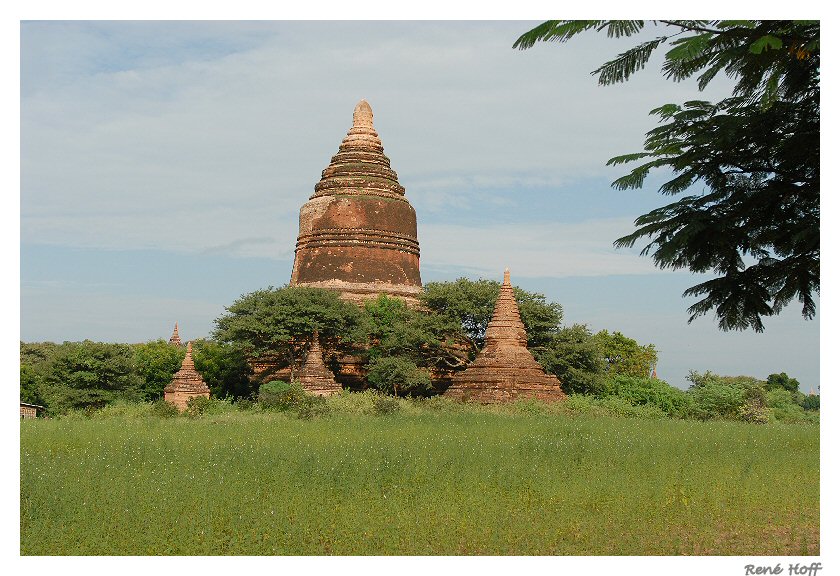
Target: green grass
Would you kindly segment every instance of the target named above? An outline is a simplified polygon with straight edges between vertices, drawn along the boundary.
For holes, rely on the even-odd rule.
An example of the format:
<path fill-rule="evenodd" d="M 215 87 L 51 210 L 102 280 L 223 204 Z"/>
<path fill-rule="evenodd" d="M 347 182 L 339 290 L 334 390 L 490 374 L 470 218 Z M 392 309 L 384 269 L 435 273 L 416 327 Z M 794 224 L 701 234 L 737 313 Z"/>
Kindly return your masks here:
<path fill-rule="evenodd" d="M 440 402 L 437 409 L 407 409 L 385 416 L 343 413 L 303 420 L 281 413 L 229 412 L 195 418 L 159 418 L 114 411 L 110 417 L 21 422 L 21 555 L 291 554 L 420 555 L 484 554 L 639 555 L 819 555 L 819 428 L 802 425 L 759 426 L 741 423 L 602 417 L 546 412 L 528 405 L 506 409 L 457 409 Z"/>

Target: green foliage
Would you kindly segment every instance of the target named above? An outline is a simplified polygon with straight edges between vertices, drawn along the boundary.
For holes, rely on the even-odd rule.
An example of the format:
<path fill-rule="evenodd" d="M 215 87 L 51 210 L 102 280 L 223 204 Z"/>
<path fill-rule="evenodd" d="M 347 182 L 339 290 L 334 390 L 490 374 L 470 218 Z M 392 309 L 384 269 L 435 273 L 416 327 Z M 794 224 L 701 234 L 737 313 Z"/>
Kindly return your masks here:
<path fill-rule="evenodd" d="M 399 410 L 400 406 L 399 402 L 394 398 L 388 396 L 376 395 L 373 399 L 373 410 L 375 415 L 388 415 L 396 413 Z"/>
<path fill-rule="evenodd" d="M 798 392 L 800 388 L 800 383 L 795 378 L 791 378 L 785 373 L 783 372 L 779 374 L 770 374 L 767 379 L 767 384 L 766 386 L 768 390 L 773 390 L 779 388 L 786 390 L 789 392 L 794 393 Z"/>
<path fill-rule="evenodd" d="M 614 375 L 622 375 L 646 378 L 651 374 L 652 369 L 656 364 L 658 355 L 655 347 L 651 344 L 644 346 L 639 345 L 636 340 L 629 338 L 618 332 L 609 333 L 606 329 L 594 334 L 594 340 L 598 345 L 605 360 L 609 374 Z"/>
<path fill-rule="evenodd" d="M 129 345 L 121 344 L 110 344 L 85 341 L 80 343 L 66 342 L 57 348 L 45 368 L 42 393 L 50 414 L 59 414 L 69 410 L 88 407 L 99 408 L 117 399 L 136 400 L 142 399 L 143 380 L 135 371 L 133 351 Z"/>
<path fill-rule="evenodd" d="M 259 387 L 258 398 L 258 403 L 263 409 L 272 410 L 287 410 L 293 408 L 302 402 L 306 396 L 306 392 L 298 382 L 289 383 L 275 380 L 263 384 Z"/>
<path fill-rule="evenodd" d="M 555 375 L 559 378 L 566 394 L 602 394 L 605 390 L 607 369 L 601 349 L 586 325 L 576 324 L 559 330 L 548 345 L 540 349 L 534 350 L 534 356 L 547 372 Z"/>
<path fill-rule="evenodd" d="M 801 404 L 804 409 L 808 411 L 820 411 L 820 395 L 807 395 L 802 400 Z"/>
<path fill-rule="evenodd" d="M 34 367 L 26 364 L 21 364 L 20 369 L 20 401 L 27 403 L 39 405 L 43 405 L 44 401 L 41 397 L 41 380 L 40 376 Z"/>
<path fill-rule="evenodd" d="M 203 339 L 193 341 L 193 356 L 196 369 L 201 375 L 211 391 L 211 396 L 215 398 L 238 398 L 251 396 L 256 391 L 250 377 L 253 373 L 241 348 L 229 343 L 224 343 Z"/>
<path fill-rule="evenodd" d="M 154 401 L 151 405 L 150 413 L 155 416 L 161 418 L 170 418 L 177 417 L 179 413 L 178 409 L 175 405 L 161 398 Z"/>
<path fill-rule="evenodd" d="M 420 299 L 429 309 L 460 324 L 473 345 L 473 354 L 484 346 L 485 332 L 491 318 L 501 285 L 495 281 L 481 279 L 474 281 L 464 278 L 460 278 L 453 282 L 432 282 L 425 285 Z M 515 296 L 528 336 L 528 348 L 547 346 L 558 331 L 562 316 L 562 308 L 560 304 L 546 301 L 545 295 L 525 291 L 517 287 L 513 287 Z"/>
<path fill-rule="evenodd" d="M 719 384 L 709 384 L 702 387 L 688 389 L 693 400 L 694 416 L 701 419 L 709 419 L 718 417 L 727 418 L 736 418 L 739 410 L 744 401 L 744 392 L 741 388 Z"/>
<path fill-rule="evenodd" d="M 184 348 L 172 345 L 161 339 L 133 346 L 134 361 L 137 371 L 143 380 L 142 395 L 144 400 L 155 400 L 163 397 L 164 389 L 171 381 L 174 374 L 180 367 L 186 352 Z"/>
<path fill-rule="evenodd" d="M 474 353 L 481 349 L 484 343 L 484 334 L 493 312 L 495 302 L 498 297 L 500 286 L 498 282 L 489 280 L 481 279 L 475 281 L 464 278 L 460 278 L 452 282 L 429 282 L 424 285 L 420 298 L 424 305 L 430 309 L 461 324 L 464 332 L 474 347 Z"/>
<path fill-rule="evenodd" d="M 820 155 L 820 113 L 819 99 L 820 21 L 666 20 L 654 22 L 676 32 L 643 42 L 595 70 L 601 84 L 621 83 L 645 66 L 658 46 L 670 44 L 662 69 L 664 77 L 677 81 L 696 76 L 700 91 L 721 71 L 737 81 L 731 97 L 717 103 L 698 101 L 664 105 L 652 111 L 663 124 L 647 133 L 643 152 L 614 157 L 607 164 L 642 163 L 612 185 L 618 189 L 641 188 L 652 169 L 669 168 L 674 177 L 659 188 L 666 195 L 684 193 L 697 183 L 705 186 L 701 194 L 688 196 L 636 219 L 636 231 L 615 241 L 617 247 L 632 246 L 644 237 L 650 239 L 641 254 L 651 254 L 659 267 L 714 273 L 718 277 L 688 288 L 683 295 L 703 297 L 689 308 L 690 322 L 714 309 L 721 330 L 764 329 L 762 318 L 777 314 L 795 298 L 802 304 L 802 316 L 809 320 L 817 313 L 813 293 L 819 293 Z M 643 29 L 645 21 L 547 21 L 520 37 L 513 47 L 529 48 L 539 41 L 566 41 L 587 30 L 606 31 L 609 36 L 629 36 Z"/>
<path fill-rule="evenodd" d="M 389 297 L 383 294 L 374 300 L 367 301 L 364 306 L 364 317 L 362 326 L 368 342 L 367 354 L 371 365 L 380 359 L 391 357 L 400 357 L 409 359 L 417 365 L 432 368 L 450 369 L 466 366 L 469 357 L 464 351 L 466 341 L 458 324 L 446 317 L 433 311 L 421 311 L 410 309 L 402 299 Z"/>
<path fill-rule="evenodd" d="M 423 395 L 432 389 L 430 376 L 427 371 L 420 368 L 410 359 L 399 356 L 385 356 L 374 359 L 368 366 L 367 380 L 374 388 L 387 393 L 392 393 L 396 396 L 403 394 Z"/>
<path fill-rule="evenodd" d="M 358 307 L 340 299 L 337 293 L 329 290 L 305 287 L 287 287 L 276 289 L 269 287 L 242 296 L 226 309 L 226 313 L 216 319 L 215 339 L 220 342 L 234 344 L 249 358 L 276 358 L 281 362 L 293 365 L 302 358 L 304 345 L 317 329 L 322 343 L 332 349 L 347 349 L 353 342 L 364 338 L 360 330 L 362 315 Z"/>
<path fill-rule="evenodd" d="M 702 374 L 692 371 L 687 378 L 692 383 L 688 392 L 693 401 L 692 408 L 692 416 L 701 419 L 723 418 L 744 420 L 750 422 L 763 423 L 768 421 L 769 413 L 767 406 L 768 399 L 764 381 L 748 376 L 721 376 L 708 371 Z"/>
<path fill-rule="evenodd" d="M 632 406 L 648 406 L 655 407 L 671 417 L 685 417 L 691 412 L 691 398 L 687 393 L 660 380 L 651 378 L 616 375 L 609 378 L 606 395 L 613 395 L 628 401 Z"/>

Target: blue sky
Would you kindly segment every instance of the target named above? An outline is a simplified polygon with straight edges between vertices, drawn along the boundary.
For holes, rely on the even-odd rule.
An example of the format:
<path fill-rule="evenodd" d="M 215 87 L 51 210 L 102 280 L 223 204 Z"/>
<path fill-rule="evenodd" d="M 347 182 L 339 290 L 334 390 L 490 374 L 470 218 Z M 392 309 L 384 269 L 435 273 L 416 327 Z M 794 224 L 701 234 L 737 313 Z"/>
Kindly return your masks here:
<path fill-rule="evenodd" d="M 566 323 L 587 323 L 593 330 L 614 329 L 660 350 L 659 376 L 683 388 L 689 369 L 763 377 L 782 370 L 799 379 L 806 391 L 819 385 L 819 318 L 805 322 L 794 305 L 767 321 L 765 333 L 720 333 L 711 315 L 688 325 L 683 290 L 703 279 L 685 273 L 659 270 L 636 249 L 614 250 L 611 241 L 633 230 L 633 218 L 669 200 L 655 193 L 665 174 L 654 174 L 643 191 L 614 191 L 608 184 L 627 169 L 604 166 L 610 156 L 641 150 L 644 132 L 656 125 L 648 110 L 664 103 L 723 97 L 729 86 L 724 78 L 699 95 L 693 82 L 671 83 L 658 73 L 661 56 L 628 83 L 601 88 L 589 72 L 633 43 L 592 35 L 518 52 L 510 46 L 533 22 L 25 22 L 21 24 L 20 339 L 27 341 L 93 340 L 135 342 L 167 337 L 178 320 L 183 338 L 206 337 L 224 308 L 242 293 L 289 282 L 300 206 L 307 200 L 349 126 L 356 101 L 366 97 L 373 109 L 375 126 L 410 201 L 417 210 L 423 281 L 446 280 L 463 276 L 501 279 L 503 268 L 510 267 L 514 283 L 563 304 Z"/>

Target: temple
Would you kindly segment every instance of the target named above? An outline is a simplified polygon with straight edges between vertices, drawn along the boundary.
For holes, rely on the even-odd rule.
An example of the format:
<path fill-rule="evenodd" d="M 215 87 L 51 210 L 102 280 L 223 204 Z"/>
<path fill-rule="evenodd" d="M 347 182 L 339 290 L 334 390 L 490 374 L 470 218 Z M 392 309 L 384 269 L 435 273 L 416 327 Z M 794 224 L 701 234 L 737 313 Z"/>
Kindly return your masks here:
<path fill-rule="evenodd" d="M 299 230 L 290 285 L 317 287 L 338 291 L 343 299 L 361 303 L 382 293 L 403 299 L 415 306 L 422 287 L 419 268 L 419 248 L 415 210 L 405 196 L 405 189 L 400 185 L 373 124 L 373 113 L 368 103 L 362 99 L 354 109 L 353 124 L 317 185 L 314 193 L 300 209 Z"/>
<path fill-rule="evenodd" d="M 181 346 L 182 342 L 179 335 L 178 325 L 176 321 L 173 333 L 169 339 L 169 344 L 177 346 Z"/>
<path fill-rule="evenodd" d="M 165 387 L 164 392 L 164 400 L 173 404 L 181 411 L 185 410 L 190 399 L 194 397 L 201 396 L 209 399 L 210 391 L 200 375 L 196 370 L 192 356 L 192 343 L 188 342 L 186 355 L 182 363 L 181 369 L 174 374 L 173 379 L 170 384 Z"/>
<path fill-rule="evenodd" d="M 527 348 L 527 337 L 510 281 L 510 273 L 505 269 L 504 278 L 491 320 L 486 331 L 484 347 L 467 369 L 455 375 L 444 396 L 456 399 L 488 403 L 502 402 L 530 398 L 548 401 L 559 401 L 567 398 L 557 377 L 546 373 Z"/>
<path fill-rule="evenodd" d="M 341 392 L 342 388 L 336 381 L 333 374 L 326 366 L 323 361 L 323 356 L 318 337 L 317 330 L 313 335 L 311 343 L 298 380 L 306 391 L 321 396 L 325 396 Z"/>

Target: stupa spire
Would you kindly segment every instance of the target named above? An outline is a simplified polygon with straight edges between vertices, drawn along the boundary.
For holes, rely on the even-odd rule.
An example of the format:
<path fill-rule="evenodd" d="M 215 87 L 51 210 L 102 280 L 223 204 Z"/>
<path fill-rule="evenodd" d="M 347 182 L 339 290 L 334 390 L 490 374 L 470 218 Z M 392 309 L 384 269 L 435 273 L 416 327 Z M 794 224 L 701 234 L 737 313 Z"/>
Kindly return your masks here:
<path fill-rule="evenodd" d="M 164 392 L 164 399 L 176 405 L 181 410 L 185 409 L 190 398 L 198 396 L 209 398 L 210 394 L 209 388 L 203 380 L 200 374 L 196 371 L 192 354 L 192 345 L 191 341 L 187 343 L 187 351 L 180 370 L 175 373 L 170 384 L 165 387 Z"/>
<path fill-rule="evenodd" d="M 178 327 L 178 323 L 176 321 L 174 328 L 174 330 L 169 340 L 169 344 L 180 346 L 183 344 L 179 335 Z"/>
<path fill-rule="evenodd" d="M 369 104 L 364 98 L 358 102 L 353 113 L 353 128 L 361 128 L 363 127 L 373 129 L 373 114 L 372 109 Z"/>
<path fill-rule="evenodd" d="M 510 280 L 510 273 L 506 270 L 492 318 L 485 333 L 486 344 L 469 367 L 453 377 L 452 384 L 443 395 L 449 397 L 486 403 L 510 401 L 522 398 L 534 398 L 547 401 L 562 401 L 566 396 L 557 377 L 546 373 L 527 348 L 527 337 Z"/>
<path fill-rule="evenodd" d="M 505 343 L 514 345 L 527 346 L 527 337 L 513 289 L 510 280 L 510 272 L 506 268 L 503 282 L 496 302 L 493 315 L 488 325 L 485 335 L 485 342 L 490 343 Z"/>
<path fill-rule="evenodd" d="M 317 329 L 313 334 L 307 355 L 299 377 L 300 382 L 304 389 L 314 394 L 324 396 L 340 392 L 343 388 L 335 381 L 333 373 L 325 366 L 323 359 L 323 355 L 319 340 Z"/>

